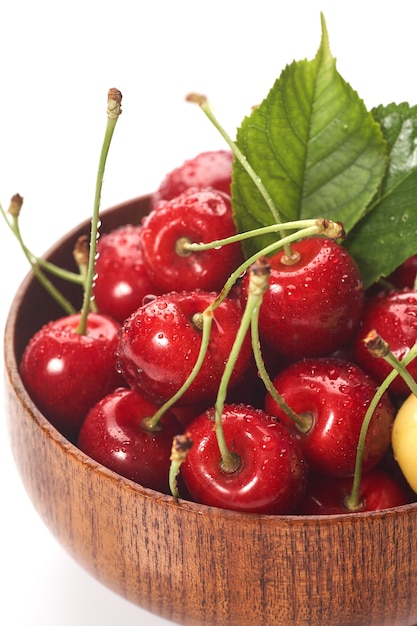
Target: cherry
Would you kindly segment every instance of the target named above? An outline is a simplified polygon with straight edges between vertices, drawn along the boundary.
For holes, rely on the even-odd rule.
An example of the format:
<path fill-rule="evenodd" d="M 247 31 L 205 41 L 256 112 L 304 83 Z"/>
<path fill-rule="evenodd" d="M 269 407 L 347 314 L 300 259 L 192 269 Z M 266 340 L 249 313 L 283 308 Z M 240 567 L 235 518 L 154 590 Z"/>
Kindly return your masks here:
<path fill-rule="evenodd" d="M 189 405 L 173 405 L 170 410 L 175 416 L 177 420 L 181 426 L 181 432 L 185 429 L 192 420 L 209 408 L 210 404 L 207 401 L 202 403 L 197 403 Z"/>
<path fill-rule="evenodd" d="M 24 384 L 32 399 L 39 409 L 56 428 L 69 439 L 74 440 L 78 434 L 79 428 L 89 409 L 106 394 L 122 384 L 122 380 L 116 369 L 115 353 L 120 324 L 109 317 L 93 313 L 88 316 L 86 334 L 79 334 L 77 330 L 81 315 L 77 313 L 48 323 L 35 333 L 26 347 L 20 363 L 20 373 Z"/>
<path fill-rule="evenodd" d="M 128 224 L 101 236 L 97 244 L 97 257 L 95 267 L 96 274 L 94 288 L 94 296 L 98 307 L 101 312 L 109 315 L 122 322 L 141 304 L 146 296 L 155 293 L 155 287 L 149 276 L 142 257 L 141 238 L 141 227 Z"/>
<path fill-rule="evenodd" d="M 335 477 L 319 475 L 311 475 L 305 496 L 296 512 L 302 515 L 329 515 L 381 510 L 410 503 L 409 493 L 400 485 L 398 481 L 377 467 L 362 476 L 360 491 L 361 506 L 355 511 L 350 510 L 346 503 L 352 489 L 353 477 Z"/>
<path fill-rule="evenodd" d="M 339 358 L 328 358 L 304 359 L 292 364 L 275 376 L 273 380 L 274 386 L 285 401 L 299 417 L 299 422 L 295 422 L 275 401 L 269 393 L 265 400 L 265 412 L 275 416 L 293 431 L 302 448 L 308 462 L 313 472 L 335 476 L 353 475 L 354 471 L 359 437 L 366 411 L 377 389 L 377 384 L 357 365 Z M 368 471 L 379 463 L 390 446 L 391 431 L 395 410 L 388 396 L 384 394 L 377 406 L 371 420 L 365 442 L 362 471 Z"/>
<path fill-rule="evenodd" d="M 143 219 L 142 240 L 143 257 L 155 288 L 161 292 L 199 289 L 209 291 L 221 289 L 229 276 L 243 260 L 243 254 L 241 244 L 237 242 L 214 249 L 192 252 L 185 247 L 188 243 L 210 242 L 214 240 L 226 238 L 236 234 L 236 227 L 232 214 L 230 197 L 218 191 L 212 190 L 195 190 L 191 189 L 169 201 L 162 202 Z"/>
<path fill-rule="evenodd" d="M 410 257 L 399 266 L 396 270 L 387 277 L 387 281 L 391 284 L 398 289 L 402 289 L 407 288 L 412 289 L 416 286 L 417 270 L 417 254 Z"/>
<path fill-rule="evenodd" d="M 262 411 L 247 405 L 229 404 L 224 406 L 222 421 L 225 436 L 237 461 L 236 468 L 230 472 L 222 468 L 221 458 L 214 428 L 214 410 L 208 410 L 190 423 L 186 432 L 194 443 L 181 467 L 181 475 L 185 485 L 194 500 L 210 506 L 255 513 L 278 514 L 291 513 L 299 502 L 306 488 L 308 469 L 299 446 L 287 429 Z"/>
<path fill-rule="evenodd" d="M 202 312 L 211 305 L 217 294 L 198 291 L 192 292 L 173 292 L 159 296 L 140 307 L 125 321 L 120 332 L 117 353 L 118 367 L 130 386 L 156 404 L 162 404 L 172 397 L 186 381 L 197 361 L 202 341 Z M 225 299 L 212 314 L 213 320 L 207 352 L 202 366 L 195 380 L 176 403 L 178 406 L 214 400 L 242 315 L 240 304 L 236 299 Z M 237 360 L 231 381 L 231 388 L 238 382 L 251 363 L 252 351 L 249 337 L 244 343 Z"/>
<path fill-rule="evenodd" d="M 124 388 L 119 388 L 99 401 L 88 413 L 81 427 L 77 443 L 78 447 L 92 458 L 115 472 L 144 486 L 165 493 L 169 493 L 169 476 L 170 454 L 173 437 L 181 432 L 181 428 L 173 414 L 168 412 L 161 417 L 156 428 L 149 430 L 146 426 L 146 418 L 153 415 L 158 408 L 133 390 Z"/>
<path fill-rule="evenodd" d="M 364 342 L 369 333 L 374 330 L 388 343 L 390 350 L 399 361 L 410 351 L 417 339 L 417 290 L 405 290 L 386 293 L 382 292 L 372 297 L 367 303 L 361 326 L 354 343 L 354 360 L 379 383 L 392 371 L 392 367 L 382 358 L 375 358 L 368 350 Z M 406 397 L 409 392 L 408 386 L 401 377 L 397 376 L 389 388 L 389 392 L 400 397 Z M 417 379 L 417 360 L 415 359 L 406 367 L 413 378 Z"/>
<path fill-rule="evenodd" d="M 176 168 L 169 173 L 167 175 L 160 185 L 158 190 L 152 195 L 152 204 L 155 205 L 162 200 L 169 200 L 179 195 L 191 187 L 201 189 L 210 187 L 231 195 L 231 181 L 233 156 L 231 151 L 225 150 L 214 150 L 203 152 L 191 159 L 186 160 L 181 166 Z"/>
<path fill-rule="evenodd" d="M 259 329 L 261 341 L 270 352 L 272 348 L 283 362 L 294 361 L 304 357 L 328 355 L 348 345 L 352 340 L 358 326 L 363 309 L 364 291 L 359 271 L 355 261 L 343 247 L 333 240 L 323 237 L 310 237 L 291 244 L 292 255 L 289 259 L 284 251 L 279 251 L 269 259 L 271 270 L 269 291 L 265 295 L 259 317 Z M 248 277 L 245 277 L 242 286 L 242 298 L 247 299 Z"/>

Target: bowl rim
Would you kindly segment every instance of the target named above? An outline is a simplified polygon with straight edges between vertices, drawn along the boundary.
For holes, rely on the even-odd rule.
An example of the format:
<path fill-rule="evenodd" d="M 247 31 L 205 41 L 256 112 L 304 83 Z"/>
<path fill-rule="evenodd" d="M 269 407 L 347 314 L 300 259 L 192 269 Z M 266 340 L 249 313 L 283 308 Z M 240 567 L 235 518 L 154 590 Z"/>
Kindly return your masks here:
<path fill-rule="evenodd" d="M 145 498 L 159 501 L 170 507 L 174 507 L 199 514 L 232 518 L 238 520 L 247 520 L 251 518 L 258 521 L 281 522 L 300 525 L 335 522 L 346 520 L 351 521 L 374 518 L 382 518 L 407 513 L 417 513 L 417 501 L 399 506 L 373 511 L 319 515 L 300 515 L 294 514 L 276 515 L 242 512 L 201 504 L 150 489 L 120 475 L 91 458 L 65 437 L 53 426 L 34 404 L 24 386 L 19 373 L 18 359 L 14 348 L 17 318 L 25 294 L 32 283 L 38 280 L 30 269 L 21 282 L 14 295 L 7 315 L 4 330 L 4 369 L 17 398 L 35 423 L 44 433 L 51 440 L 66 454 L 70 455 L 80 464 L 97 472 L 107 479 L 119 485 L 122 483 L 132 491 Z M 86 219 L 73 228 L 51 246 L 42 256 L 48 258 L 69 238 L 73 237 L 82 228 L 89 227 L 90 220 Z M 100 216 L 104 218 L 108 215 L 139 202 L 149 201 L 151 194 L 146 194 L 120 203 L 102 211 Z"/>

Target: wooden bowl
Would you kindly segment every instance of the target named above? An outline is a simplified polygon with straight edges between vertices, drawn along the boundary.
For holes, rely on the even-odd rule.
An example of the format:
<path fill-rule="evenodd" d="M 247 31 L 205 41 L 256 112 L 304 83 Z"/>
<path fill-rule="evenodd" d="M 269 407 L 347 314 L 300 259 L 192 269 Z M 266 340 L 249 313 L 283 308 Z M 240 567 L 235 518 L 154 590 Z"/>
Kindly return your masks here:
<path fill-rule="evenodd" d="M 33 276 L 29 274 L 19 289 L 11 307 L 5 331 L 5 363 L 6 413 L 11 445 L 23 483 L 41 518 L 72 556 L 95 577 L 122 596 L 150 611 L 172 621 L 193 626 L 356 626 L 411 626 L 417 622 L 417 503 L 379 512 L 320 517 L 251 515 L 216 509 L 180 500 L 143 488 L 96 463 L 71 444 L 49 423 L 32 402 L 19 378 L 18 365 L 25 344 L 42 323 L 61 314 L 49 300 Z M 125 203 L 102 214 L 102 230 L 107 231 L 126 222 L 137 222 L 149 209 L 149 196 Z M 87 221 L 57 244 L 46 256 L 55 262 L 71 266 L 73 241 L 78 234 L 90 232 Z M 65 285 L 67 296 L 74 297 L 71 286 Z"/>

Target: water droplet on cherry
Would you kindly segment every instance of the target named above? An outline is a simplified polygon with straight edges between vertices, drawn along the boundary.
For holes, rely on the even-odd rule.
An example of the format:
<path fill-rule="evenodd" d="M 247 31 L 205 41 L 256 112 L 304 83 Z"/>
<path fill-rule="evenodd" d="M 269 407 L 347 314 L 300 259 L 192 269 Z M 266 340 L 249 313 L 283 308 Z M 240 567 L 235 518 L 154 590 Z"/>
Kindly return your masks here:
<path fill-rule="evenodd" d="M 147 295 L 143 297 L 142 301 L 142 305 L 144 305 L 148 303 L 153 302 L 156 298 L 157 296 L 153 294 L 147 294 Z"/>

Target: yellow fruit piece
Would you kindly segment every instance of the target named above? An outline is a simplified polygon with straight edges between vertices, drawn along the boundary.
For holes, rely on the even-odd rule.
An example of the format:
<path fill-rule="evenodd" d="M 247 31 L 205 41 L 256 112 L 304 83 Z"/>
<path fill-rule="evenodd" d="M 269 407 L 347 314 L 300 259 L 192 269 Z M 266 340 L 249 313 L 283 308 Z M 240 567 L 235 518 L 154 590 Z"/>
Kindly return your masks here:
<path fill-rule="evenodd" d="M 417 397 L 412 393 L 404 402 L 400 408 L 395 418 L 392 431 L 392 444 L 394 456 L 400 467 L 407 481 L 413 490 L 417 493 Z"/>

